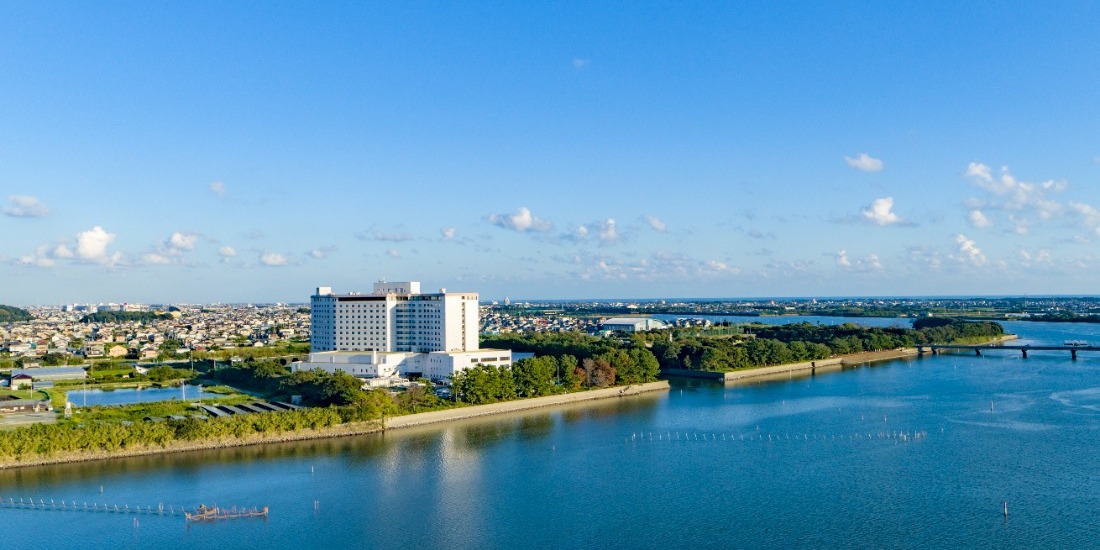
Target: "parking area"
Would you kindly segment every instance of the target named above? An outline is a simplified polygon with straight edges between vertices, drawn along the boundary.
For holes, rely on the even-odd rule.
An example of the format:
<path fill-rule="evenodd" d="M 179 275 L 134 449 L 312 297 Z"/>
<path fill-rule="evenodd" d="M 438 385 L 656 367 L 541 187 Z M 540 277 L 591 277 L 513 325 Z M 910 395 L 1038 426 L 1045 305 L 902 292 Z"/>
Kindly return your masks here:
<path fill-rule="evenodd" d="M 57 414 L 52 411 L 47 412 L 29 413 L 10 413 L 0 415 L 0 430 L 9 430 L 28 425 L 39 423 L 55 423 L 57 419 Z"/>

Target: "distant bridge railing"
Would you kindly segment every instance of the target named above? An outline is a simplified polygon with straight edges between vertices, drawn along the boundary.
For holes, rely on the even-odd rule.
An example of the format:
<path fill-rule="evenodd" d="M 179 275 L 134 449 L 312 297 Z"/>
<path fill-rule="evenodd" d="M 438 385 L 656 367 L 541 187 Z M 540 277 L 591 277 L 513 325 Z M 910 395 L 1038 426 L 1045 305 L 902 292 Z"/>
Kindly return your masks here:
<path fill-rule="evenodd" d="M 1069 351 L 1073 360 L 1077 360 L 1078 351 L 1100 351 L 1100 346 L 1082 345 L 1012 345 L 990 344 L 974 345 L 942 344 L 916 345 L 918 355 L 929 353 L 936 355 L 943 351 L 974 351 L 975 355 L 981 356 L 983 350 L 1013 350 L 1022 352 L 1022 358 L 1028 358 L 1028 351 Z"/>

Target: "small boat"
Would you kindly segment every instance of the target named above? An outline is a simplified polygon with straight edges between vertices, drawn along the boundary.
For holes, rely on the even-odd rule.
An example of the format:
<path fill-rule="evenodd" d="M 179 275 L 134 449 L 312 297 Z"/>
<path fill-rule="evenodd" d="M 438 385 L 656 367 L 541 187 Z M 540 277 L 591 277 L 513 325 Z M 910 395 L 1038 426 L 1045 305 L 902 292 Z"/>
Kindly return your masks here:
<path fill-rule="evenodd" d="M 1089 346 L 1089 342 L 1082 340 L 1065 340 L 1064 343 L 1065 346 L 1076 347 L 1084 347 Z"/>
<path fill-rule="evenodd" d="M 212 507 L 208 507 L 201 503 L 194 512 L 185 512 L 186 521 L 214 521 L 218 520 L 260 517 L 266 518 L 268 515 L 268 507 L 265 506 L 261 509 L 239 509 L 234 508 L 229 510 Z"/>

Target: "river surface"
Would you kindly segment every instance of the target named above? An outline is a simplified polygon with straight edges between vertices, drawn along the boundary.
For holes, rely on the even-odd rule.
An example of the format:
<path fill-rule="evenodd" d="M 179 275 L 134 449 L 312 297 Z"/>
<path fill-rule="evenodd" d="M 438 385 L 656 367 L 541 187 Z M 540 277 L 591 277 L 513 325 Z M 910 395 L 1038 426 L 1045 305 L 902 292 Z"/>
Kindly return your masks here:
<path fill-rule="evenodd" d="M 1008 351 L 896 361 L 808 377 L 743 385 L 677 380 L 667 393 L 359 437 L 0 471 L 0 496 L 147 506 L 270 506 L 270 518 L 189 525 L 177 518 L 77 512 L 0 509 L 0 517 L 28 548 L 602 548 L 1096 548 L 1100 530 L 1100 355 L 1087 353 L 1071 362 L 1068 352 L 1031 352 L 1028 360 Z M 1095 324 L 1005 323 L 1026 342 L 1061 344 L 1066 339 L 1100 340 Z"/>

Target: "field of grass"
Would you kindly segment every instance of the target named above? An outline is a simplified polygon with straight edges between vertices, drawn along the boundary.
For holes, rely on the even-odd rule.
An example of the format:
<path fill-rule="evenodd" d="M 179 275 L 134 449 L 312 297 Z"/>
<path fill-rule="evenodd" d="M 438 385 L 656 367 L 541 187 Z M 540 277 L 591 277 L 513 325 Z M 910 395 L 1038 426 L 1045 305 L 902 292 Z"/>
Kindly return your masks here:
<path fill-rule="evenodd" d="M 26 399 L 43 400 L 49 398 L 49 394 L 41 390 L 20 390 L 0 389 L 0 398 L 9 399 L 13 397 L 17 399 Z"/>

